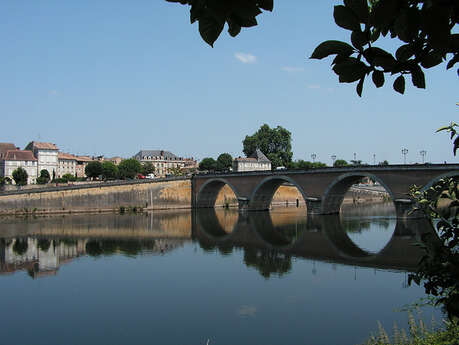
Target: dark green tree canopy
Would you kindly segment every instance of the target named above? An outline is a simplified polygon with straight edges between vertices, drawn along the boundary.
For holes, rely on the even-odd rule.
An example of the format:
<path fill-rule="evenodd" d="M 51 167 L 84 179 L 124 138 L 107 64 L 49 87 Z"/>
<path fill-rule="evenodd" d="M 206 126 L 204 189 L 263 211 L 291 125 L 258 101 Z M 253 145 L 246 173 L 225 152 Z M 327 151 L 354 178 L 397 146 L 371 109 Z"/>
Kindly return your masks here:
<path fill-rule="evenodd" d="M 50 175 L 48 171 L 49 170 L 43 169 L 40 171 L 40 175 L 36 180 L 37 184 L 45 184 L 49 182 L 50 180 Z"/>
<path fill-rule="evenodd" d="M 243 151 L 248 158 L 250 156 L 255 152 L 257 148 L 263 152 L 271 162 L 273 168 L 280 166 L 289 167 L 292 160 L 291 133 L 280 125 L 275 128 L 270 128 L 267 124 L 263 124 L 257 132 L 250 136 L 246 136 L 243 142 Z"/>
<path fill-rule="evenodd" d="M 199 170 L 216 170 L 217 166 L 217 161 L 210 157 L 206 157 L 208 158 L 204 158 L 199 164 Z"/>
<path fill-rule="evenodd" d="M 217 159 L 217 170 L 226 170 L 232 167 L 233 160 L 232 156 L 228 153 L 223 153 L 219 155 Z"/>
<path fill-rule="evenodd" d="M 146 176 L 146 175 L 153 174 L 155 172 L 155 168 L 151 162 L 146 162 L 142 163 L 142 169 L 141 173 Z"/>
<path fill-rule="evenodd" d="M 114 179 L 118 177 L 118 168 L 113 162 L 109 161 L 104 161 L 102 164 L 102 174 L 104 179 Z"/>
<path fill-rule="evenodd" d="M 336 167 L 348 166 L 349 165 L 347 161 L 342 159 L 338 159 L 334 162 L 333 166 Z"/>
<path fill-rule="evenodd" d="M 136 175 L 142 171 L 142 167 L 140 162 L 137 160 L 133 158 L 129 159 L 127 159 L 122 161 L 118 166 L 119 172 L 119 176 L 122 178 L 127 178 L 131 179 L 135 177 L 136 177 Z"/>
<path fill-rule="evenodd" d="M 322 59 L 331 55 L 335 55 L 332 66 L 341 83 L 357 83 L 356 90 L 361 97 L 365 78 L 370 76 L 376 87 L 383 87 L 387 76 L 396 76 L 393 85 L 394 90 L 402 94 L 405 92 L 406 76 L 410 75 L 412 84 L 419 88 L 425 88 L 426 83 L 423 69 L 428 69 L 447 61 L 447 69 L 452 68 L 459 60 L 459 34 L 454 32 L 454 28 L 459 22 L 459 2 L 455 0 L 344 0 L 344 4 L 335 6 L 333 16 L 337 25 L 351 32 L 351 44 L 334 40 L 325 41 L 318 46 L 310 57 L 314 59 Z M 191 5 L 191 23 L 198 21 L 200 34 L 205 41 L 212 46 L 227 22 L 230 35 L 234 37 L 239 33 L 242 27 L 248 27 L 257 25 L 255 17 L 264 10 L 273 11 L 273 0 L 166 0 Z M 400 43 L 394 54 L 375 45 L 382 36 L 397 39 Z"/>
<path fill-rule="evenodd" d="M 91 178 L 95 178 L 101 175 L 102 175 L 103 171 L 102 164 L 98 161 L 92 161 L 87 164 L 85 168 L 85 175 Z"/>
<path fill-rule="evenodd" d="M 16 184 L 17 185 L 22 186 L 27 185 L 28 175 L 26 170 L 21 167 L 19 167 L 13 171 L 12 176 Z"/>

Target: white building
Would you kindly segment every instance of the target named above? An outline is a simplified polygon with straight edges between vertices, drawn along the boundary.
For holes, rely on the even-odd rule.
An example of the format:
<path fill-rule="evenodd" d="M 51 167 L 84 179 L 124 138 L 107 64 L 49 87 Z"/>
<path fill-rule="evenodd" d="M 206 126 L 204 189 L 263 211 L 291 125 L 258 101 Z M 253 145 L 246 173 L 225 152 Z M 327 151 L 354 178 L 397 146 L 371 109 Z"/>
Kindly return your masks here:
<path fill-rule="evenodd" d="M 58 155 L 58 168 L 57 175 L 59 178 L 65 175 L 66 174 L 71 174 L 72 176 L 76 176 L 77 170 L 77 157 L 71 154 L 67 153 L 63 153 L 59 152 Z"/>
<path fill-rule="evenodd" d="M 271 170 L 271 162 L 258 148 L 251 156 L 246 158 L 242 157 L 235 158 L 233 161 L 233 171 L 235 172 L 258 171 Z"/>
<path fill-rule="evenodd" d="M 197 162 L 192 158 L 187 158 L 179 157 L 172 153 L 168 151 L 160 150 L 141 150 L 133 157 L 142 163 L 150 162 L 155 168 L 155 176 L 164 176 L 170 173 L 170 169 L 188 169 L 197 168 Z"/>
<path fill-rule="evenodd" d="M 32 141 L 26 146 L 25 150 L 29 150 L 33 152 L 33 155 L 37 158 L 38 162 L 37 174 L 39 175 L 41 170 L 47 170 L 51 178 L 57 177 L 58 171 L 58 149 L 56 145 L 51 143 L 38 142 Z"/>
<path fill-rule="evenodd" d="M 37 160 L 34 156 L 31 151 L 25 150 L 8 150 L 0 161 L 0 176 L 5 177 L 9 177 L 14 184 L 13 171 L 20 167 L 26 171 L 28 175 L 28 179 L 27 183 L 32 184 L 36 183 L 37 173 Z"/>

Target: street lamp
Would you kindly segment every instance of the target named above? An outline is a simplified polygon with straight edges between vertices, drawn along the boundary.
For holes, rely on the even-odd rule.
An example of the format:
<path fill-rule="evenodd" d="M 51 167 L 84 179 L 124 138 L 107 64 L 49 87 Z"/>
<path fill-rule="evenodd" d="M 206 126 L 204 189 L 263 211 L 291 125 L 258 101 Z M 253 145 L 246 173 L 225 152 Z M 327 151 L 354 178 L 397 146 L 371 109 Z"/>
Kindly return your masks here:
<path fill-rule="evenodd" d="M 337 157 L 336 155 L 332 155 L 331 158 L 333 162 L 333 167 L 335 162 L 335 161 Z"/>
<path fill-rule="evenodd" d="M 425 161 L 425 157 L 427 153 L 427 152 L 426 150 L 422 150 L 421 149 L 420 154 L 422 157 L 422 162 L 424 165 Z"/>
<path fill-rule="evenodd" d="M 408 149 L 404 148 L 401 150 L 401 151 L 404 157 L 404 164 L 406 164 L 406 156 L 408 152 Z"/>
<path fill-rule="evenodd" d="M 312 161 L 314 164 L 315 159 L 317 156 L 314 152 L 313 154 L 311 154 Z"/>
<path fill-rule="evenodd" d="M 373 165 L 376 165 L 376 154 L 373 154 Z"/>

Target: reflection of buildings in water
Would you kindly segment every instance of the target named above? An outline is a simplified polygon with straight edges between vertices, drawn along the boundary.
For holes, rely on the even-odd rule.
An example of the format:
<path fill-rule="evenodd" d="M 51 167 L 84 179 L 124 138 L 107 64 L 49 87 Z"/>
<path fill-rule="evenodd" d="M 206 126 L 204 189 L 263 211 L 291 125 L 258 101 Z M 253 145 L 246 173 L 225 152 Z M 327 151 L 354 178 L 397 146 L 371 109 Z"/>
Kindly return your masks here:
<path fill-rule="evenodd" d="M 32 278 L 37 278 L 52 275 L 56 275 L 58 270 L 61 265 L 70 261 L 83 255 L 96 256 L 104 255 L 121 254 L 132 256 L 143 254 L 150 255 L 161 255 L 183 246 L 185 240 L 175 239 L 143 239 L 139 238 L 117 239 L 80 239 L 66 238 L 54 239 L 34 238 L 28 237 L 26 238 L 0 239 L 0 274 L 10 274 L 20 270 L 26 270 Z"/>
<path fill-rule="evenodd" d="M 55 275 L 60 265 L 85 253 L 85 240 L 77 240 L 67 244 L 65 241 L 51 240 L 46 240 L 34 238 L 18 238 L 14 239 L 1 239 L 0 246 L 0 274 L 12 273 L 19 270 L 27 270 L 32 277 L 35 278 L 47 275 Z"/>

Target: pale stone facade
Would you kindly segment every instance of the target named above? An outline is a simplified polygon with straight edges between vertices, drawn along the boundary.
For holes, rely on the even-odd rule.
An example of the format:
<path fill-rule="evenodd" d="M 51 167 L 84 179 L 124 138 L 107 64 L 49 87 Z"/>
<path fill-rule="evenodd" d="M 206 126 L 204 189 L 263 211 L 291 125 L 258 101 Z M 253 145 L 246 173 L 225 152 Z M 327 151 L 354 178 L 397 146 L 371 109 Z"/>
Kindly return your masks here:
<path fill-rule="evenodd" d="M 258 148 L 254 153 L 254 154 L 249 157 L 245 158 L 241 157 L 235 158 L 233 161 L 233 171 L 236 172 L 259 171 L 271 170 L 271 162 Z"/>
<path fill-rule="evenodd" d="M 60 177 L 64 176 L 66 174 L 71 174 L 72 176 L 76 176 L 77 170 L 76 171 L 77 162 L 77 158 L 73 155 L 66 153 L 58 153 L 58 169 L 57 176 Z"/>
<path fill-rule="evenodd" d="M 0 176 L 10 178 L 14 184 L 13 171 L 20 167 L 26 171 L 28 175 L 28 179 L 27 183 L 32 184 L 36 183 L 37 173 L 37 159 L 33 155 L 31 151 L 25 150 L 9 150 L 3 157 L 0 161 Z"/>
<path fill-rule="evenodd" d="M 76 168 L 75 166 L 76 172 L 76 176 L 80 178 L 85 177 L 86 177 L 85 170 L 85 168 L 89 162 L 94 161 L 88 156 L 76 156 Z"/>
<path fill-rule="evenodd" d="M 58 149 L 56 145 L 51 143 L 38 142 L 32 141 L 26 146 L 25 150 L 31 150 L 38 161 L 38 176 L 41 170 L 47 170 L 51 178 L 57 177 L 58 171 Z"/>
<path fill-rule="evenodd" d="M 192 158 L 187 158 L 179 157 L 172 153 L 168 151 L 158 150 L 141 150 L 133 157 L 142 163 L 151 162 L 155 168 L 155 175 L 159 177 L 163 177 L 170 173 L 170 169 L 190 169 L 197 168 L 197 161 Z"/>

